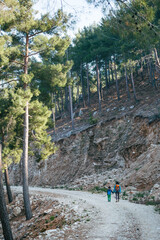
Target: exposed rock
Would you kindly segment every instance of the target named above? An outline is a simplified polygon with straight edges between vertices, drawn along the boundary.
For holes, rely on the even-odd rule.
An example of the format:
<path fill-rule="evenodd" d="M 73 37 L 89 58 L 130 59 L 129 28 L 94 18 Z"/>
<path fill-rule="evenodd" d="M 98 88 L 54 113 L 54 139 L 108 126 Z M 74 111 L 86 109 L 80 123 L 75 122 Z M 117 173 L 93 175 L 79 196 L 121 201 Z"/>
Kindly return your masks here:
<path fill-rule="evenodd" d="M 160 182 L 158 183 L 156 183 L 152 188 L 150 192 L 150 196 L 149 194 L 150 198 L 151 198 L 155 200 L 155 201 L 159 201 L 160 203 Z"/>
<path fill-rule="evenodd" d="M 83 114 L 83 112 L 81 108 L 79 112 L 79 116 L 80 118 Z"/>
<path fill-rule="evenodd" d="M 152 144 L 151 145 L 147 150 L 147 151 L 140 155 L 134 163 L 130 166 L 131 170 L 130 171 L 126 176 L 124 182 L 125 180 L 125 184 L 135 186 L 140 190 L 146 189 L 147 190 L 151 189 L 151 188 L 156 182 L 160 180 L 160 145 L 156 145 Z"/>
<path fill-rule="evenodd" d="M 67 236 L 73 236 L 78 233 L 80 228 L 80 231 L 84 223 L 87 218 L 84 212 L 81 216 L 73 210 L 73 208 L 66 205 L 55 200 L 53 195 L 47 197 L 45 194 L 41 195 L 42 194 L 31 195 L 30 198 L 32 199 L 31 203 L 31 207 L 33 215 L 31 219 L 27 221 L 24 213 L 23 202 L 23 198 L 21 193 L 14 197 L 14 201 L 7 206 L 9 213 L 10 222 L 14 239 L 54 239 L 54 236 L 59 236 L 55 239 L 61 239 L 64 235 L 68 240 Z M 0 223 L 0 239 L 4 239 L 3 234 L 2 227 Z M 78 225 L 74 225 L 77 221 L 78 218 Z"/>
<path fill-rule="evenodd" d="M 98 113 L 96 110 L 93 114 L 93 117 L 95 117 Z"/>
<path fill-rule="evenodd" d="M 19 215 L 21 212 L 21 208 L 17 206 L 17 208 L 16 206 L 13 210 L 13 214 L 15 217 Z"/>
<path fill-rule="evenodd" d="M 134 118 L 125 116 L 119 119 L 113 118 L 111 120 L 101 121 L 96 125 L 75 133 L 68 131 L 68 138 L 60 139 L 56 144 L 58 148 L 57 152 L 48 159 L 37 164 L 34 158 L 30 158 L 29 163 L 29 184 L 33 186 L 49 186 L 53 187 L 61 185 L 72 185 L 77 179 L 81 179 L 81 183 L 79 184 L 86 186 L 89 182 L 89 186 L 100 183 L 96 180 L 90 185 L 90 181 L 82 179 L 85 176 L 102 175 L 101 185 L 110 175 L 112 179 L 118 178 L 122 182 L 123 186 L 127 186 L 132 185 L 139 189 L 151 189 L 156 182 L 160 180 L 159 169 L 159 160 L 160 153 L 159 149 L 160 137 L 160 121 L 149 124 L 149 119 L 138 116 Z M 21 182 L 20 166 L 14 167 L 14 170 L 10 172 L 11 184 L 16 185 Z M 114 168 L 116 171 L 116 176 L 114 173 Z M 123 170 L 121 174 L 120 168 Z"/>

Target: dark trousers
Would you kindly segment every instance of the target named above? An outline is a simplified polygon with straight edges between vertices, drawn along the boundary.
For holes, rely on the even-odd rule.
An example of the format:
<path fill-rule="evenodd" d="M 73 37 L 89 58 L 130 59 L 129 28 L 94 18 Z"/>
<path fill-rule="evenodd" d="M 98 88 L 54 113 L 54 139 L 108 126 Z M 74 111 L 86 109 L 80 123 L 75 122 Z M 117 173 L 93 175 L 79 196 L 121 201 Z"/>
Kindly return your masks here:
<path fill-rule="evenodd" d="M 119 192 L 115 192 L 116 196 L 116 201 L 119 201 Z"/>

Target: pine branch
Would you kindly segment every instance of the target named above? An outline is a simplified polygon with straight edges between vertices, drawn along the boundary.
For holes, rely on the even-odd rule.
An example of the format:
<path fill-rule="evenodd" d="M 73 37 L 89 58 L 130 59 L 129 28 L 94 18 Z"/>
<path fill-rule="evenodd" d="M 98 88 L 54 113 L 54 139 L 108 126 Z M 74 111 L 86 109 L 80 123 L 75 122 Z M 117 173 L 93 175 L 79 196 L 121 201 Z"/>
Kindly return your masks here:
<path fill-rule="evenodd" d="M 21 140 L 22 142 L 25 141 L 21 138 L 15 136 L 15 138 Z"/>
<path fill-rule="evenodd" d="M 0 84 L 0 86 L 4 86 L 2 85 L 7 84 L 11 82 L 18 81 L 18 80 L 13 79 L 9 81 L 4 83 Z"/>
<path fill-rule="evenodd" d="M 33 56 L 46 50 L 46 47 L 45 49 L 38 51 L 34 53 L 28 55 L 28 57 Z"/>
<path fill-rule="evenodd" d="M 29 39 L 41 33 L 44 33 L 44 31 L 40 31 L 38 32 L 28 36 L 29 38 Z"/>
<path fill-rule="evenodd" d="M 19 62 L 15 60 L 10 62 L 15 63 L 22 65 L 23 67 L 24 65 L 24 63 Z"/>
<path fill-rule="evenodd" d="M 44 49 L 43 49 L 34 53 L 28 55 L 28 57 L 32 56 L 45 51 L 48 50 L 46 51 L 53 49 L 51 48 L 46 48 Z"/>
<path fill-rule="evenodd" d="M 37 32 L 31 35 L 29 35 L 29 39 L 41 33 L 46 33 L 46 31 L 41 31 Z M 53 30 L 57 28 L 57 26 L 54 26 L 52 27 L 47 31 Z"/>

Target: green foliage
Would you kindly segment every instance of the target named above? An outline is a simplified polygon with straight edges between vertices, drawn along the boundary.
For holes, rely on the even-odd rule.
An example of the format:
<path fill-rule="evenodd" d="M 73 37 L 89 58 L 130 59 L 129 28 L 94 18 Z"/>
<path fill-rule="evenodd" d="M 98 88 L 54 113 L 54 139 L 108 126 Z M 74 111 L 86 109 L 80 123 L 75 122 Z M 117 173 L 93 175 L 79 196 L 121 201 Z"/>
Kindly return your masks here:
<path fill-rule="evenodd" d="M 158 203 L 155 207 L 155 211 L 159 213 L 160 215 L 160 203 Z"/>
<path fill-rule="evenodd" d="M 127 195 L 126 191 L 123 192 L 123 197 L 128 196 L 128 193 Z"/>
<path fill-rule="evenodd" d="M 144 204 L 148 205 L 153 205 L 154 206 L 158 204 L 154 201 L 146 201 L 147 202 Z"/>
<path fill-rule="evenodd" d="M 7 168 L 11 164 L 14 162 L 16 164 L 20 162 L 22 154 L 22 149 L 18 148 L 11 149 L 9 145 L 7 148 L 6 146 L 3 150 L 2 158 L 3 160 L 3 169 Z"/>
<path fill-rule="evenodd" d="M 29 102 L 31 100 L 32 96 L 31 90 L 29 88 L 25 90 L 21 88 L 19 88 L 14 92 L 12 92 L 12 100 L 11 100 L 13 104 L 12 114 L 16 114 L 17 116 L 23 114 L 24 112 L 24 107 L 28 101 Z"/>
<path fill-rule="evenodd" d="M 51 142 L 51 138 L 52 137 L 48 136 L 46 129 L 47 131 L 48 125 L 48 120 L 51 114 L 51 110 L 50 112 L 47 107 L 42 104 L 44 103 L 42 103 L 37 100 L 30 102 L 30 140 L 33 141 L 32 147 L 32 151 L 34 151 L 37 159 L 37 161 L 44 160 L 48 158 L 49 156 L 55 152 L 56 148 L 54 145 L 55 144 Z"/>
<path fill-rule="evenodd" d="M 86 222 L 90 221 L 89 217 L 88 219 L 87 217 Z"/>
<path fill-rule="evenodd" d="M 132 200 L 137 202 L 138 200 L 139 199 L 135 197 L 134 196 Z"/>
<path fill-rule="evenodd" d="M 95 193 L 95 192 L 99 193 L 103 192 L 107 192 L 107 188 L 103 187 L 96 186 L 90 190 L 91 192 Z"/>
<path fill-rule="evenodd" d="M 33 8 L 34 1 L 28 0 L 29 1 L 8 0 L 4 2 L 6 3 L 0 2 L 1 11 L 0 22 L 1 28 L 4 34 L 0 38 L 0 62 L 1 72 L 6 74 L 6 70 L 10 73 L 6 81 L 10 81 L 11 76 L 13 77 L 13 81 L 17 82 L 16 88 L 11 87 L 11 90 L 7 90 L 3 92 L 3 96 L 0 100 L 0 113 L 2 118 L 0 120 L 0 126 L 3 131 L 5 138 L 3 150 L 3 161 L 9 164 L 13 161 L 19 161 L 21 154 L 23 127 L 23 116 L 26 103 L 29 103 L 29 131 L 30 143 L 30 148 L 29 153 L 32 154 L 35 152 L 38 161 L 46 158 L 55 152 L 55 147 L 47 133 L 48 123 L 51 113 L 46 106 L 38 101 L 37 97 L 39 98 L 44 85 L 51 92 L 54 87 L 60 87 L 65 86 L 67 79 L 66 75 L 73 63 L 70 61 L 64 63 L 63 59 L 66 49 L 70 45 L 70 40 L 67 36 L 63 37 L 60 37 L 60 32 L 64 34 L 65 28 L 67 25 L 68 16 L 67 16 L 59 10 L 57 12 L 53 17 L 48 14 L 45 14 L 38 18 L 37 17 Z M 39 54 L 43 61 L 42 64 L 28 58 L 26 50 L 33 54 Z M 25 67 L 26 70 L 24 74 L 24 63 L 26 60 Z M 27 43 L 27 36 L 28 38 L 28 46 Z M 42 79 L 43 84 L 40 83 Z M 32 66 L 32 60 L 34 63 Z"/>
<path fill-rule="evenodd" d="M 34 76 L 33 73 L 29 73 L 31 74 L 22 74 L 20 77 L 22 82 L 28 84 L 29 84 Z"/>
<path fill-rule="evenodd" d="M 91 112 L 89 115 L 89 122 L 92 126 L 92 124 L 96 124 L 98 121 L 98 119 L 94 118 Z"/>
<path fill-rule="evenodd" d="M 0 93 L 0 131 L 2 140 L 3 148 L 2 156 L 3 160 L 3 168 L 5 168 L 11 164 L 13 162 L 18 163 L 20 160 L 22 152 L 21 148 L 22 146 L 22 139 L 20 139 L 18 135 L 22 133 L 22 129 L 19 127 L 19 123 L 22 124 L 22 122 L 21 117 L 24 112 L 23 106 L 21 105 L 21 101 L 23 102 L 23 98 L 22 94 L 20 97 L 19 93 L 19 89 L 17 90 L 13 89 L 7 90 L 9 89 L 6 89 Z M 21 100 L 16 100 L 20 98 Z"/>
<path fill-rule="evenodd" d="M 51 216 L 50 219 L 52 221 L 56 218 L 53 216 Z"/>
<path fill-rule="evenodd" d="M 115 55 L 116 59 L 116 62 L 126 65 L 127 58 L 129 59 L 129 63 L 127 63 L 127 67 L 129 68 L 135 65 L 135 60 L 140 58 L 143 54 L 149 53 L 154 47 L 159 46 L 159 39 L 158 37 L 160 33 L 159 27 L 160 25 L 160 4 L 158 0 L 151 1 L 149 0 L 136 0 L 122 3 L 117 1 L 118 7 L 113 10 L 106 16 L 102 19 L 102 23 L 98 26 L 91 26 L 87 28 L 85 27 L 82 31 L 78 33 L 74 41 L 74 45 L 71 49 L 72 58 L 74 61 L 73 71 L 77 71 L 81 64 L 82 63 L 91 63 L 93 66 L 93 62 L 97 58 L 99 62 L 100 67 L 103 68 L 104 66 L 104 61 L 109 62 Z M 102 5 L 105 9 L 105 2 L 107 5 L 107 1 L 103 0 L 88 0 L 88 2 L 97 5 Z"/>
<path fill-rule="evenodd" d="M 146 195 L 145 194 L 144 192 L 139 192 L 134 195 L 134 196 L 138 198 L 142 198 Z"/>

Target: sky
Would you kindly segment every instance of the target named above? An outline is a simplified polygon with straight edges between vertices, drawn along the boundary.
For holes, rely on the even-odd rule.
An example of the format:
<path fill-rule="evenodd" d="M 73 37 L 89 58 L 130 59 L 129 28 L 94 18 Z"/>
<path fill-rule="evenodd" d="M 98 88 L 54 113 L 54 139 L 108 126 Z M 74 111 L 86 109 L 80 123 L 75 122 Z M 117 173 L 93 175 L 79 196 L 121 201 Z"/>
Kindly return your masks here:
<path fill-rule="evenodd" d="M 62 8 L 64 12 L 70 13 L 74 15 L 76 20 L 76 23 L 74 27 L 74 30 L 70 30 L 70 34 L 74 35 L 74 34 L 78 32 L 79 29 L 83 29 L 84 26 L 88 26 L 95 23 L 99 23 L 103 15 L 100 7 L 98 8 L 96 8 L 92 5 L 87 4 L 86 0 L 38 0 L 37 4 L 35 5 L 35 9 L 43 13 L 47 12 L 54 13 L 58 8 Z"/>

